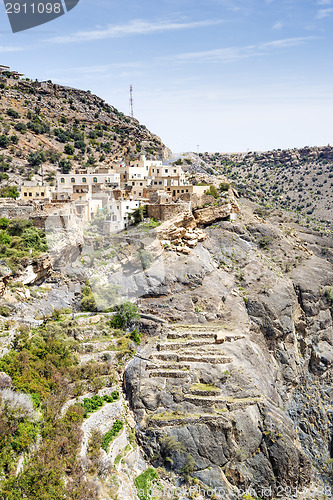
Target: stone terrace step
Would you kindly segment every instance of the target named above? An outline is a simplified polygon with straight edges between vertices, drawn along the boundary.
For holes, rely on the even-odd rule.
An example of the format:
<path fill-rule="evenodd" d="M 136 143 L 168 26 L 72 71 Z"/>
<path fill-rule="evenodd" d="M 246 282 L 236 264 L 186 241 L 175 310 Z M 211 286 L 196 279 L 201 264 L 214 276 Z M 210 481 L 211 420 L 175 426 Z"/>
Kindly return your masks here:
<path fill-rule="evenodd" d="M 204 396 L 190 395 L 186 395 L 184 399 L 186 401 L 193 404 L 200 406 L 212 406 L 224 404 L 222 405 L 226 406 L 227 400 L 229 399 L 218 396 L 210 396 L 212 397 Z"/>
<path fill-rule="evenodd" d="M 215 337 L 215 333 L 213 332 L 194 332 L 196 331 L 180 332 L 176 331 L 174 332 L 170 332 L 167 334 L 167 338 L 170 339 L 175 339 L 190 338 L 195 339 L 193 338 L 202 339 L 209 338 L 214 339 Z"/>
<path fill-rule="evenodd" d="M 164 352 L 157 353 L 152 355 L 150 358 L 151 361 L 159 360 L 166 361 L 172 361 L 177 362 L 178 360 L 178 356 L 176 353 L 164 351 Z"/>
<path fill-rule="evenodd" d="M 262 399 L 259 397 L 255 398 L 233 399 L 229 397 L 218 396 L 214 396 L 208 397 L 206 396 L 186 395 L 184 399 L 188 402 L 202 407 L 206 407 L 225 408 L 231 411 L 253 405 L 258 403 Z"/>
<path fill-rule="evenodd" d="M 169 418 L 165 419 L 161 418 L 154 418 L 150 419 L 148 426 L 151 427 L 170 427 L 194 424 L 204 424 L 208 425 L 210 424 L 219 425 L 226 430 L 231 429 L 232 425 L 230 421 L 222 415 L 201 414 L 197 416 L 186 416 L 174 418 Z"/>
<path fill-rule="evenodd" d="M 188 395 L 191 396 L 204 396 L 208 397 L 215 396 L 219 396 L 221 392 L 221 389 L 211 390 L 198 390 L 190 389 Z"/>
<path fill-rule="evenodd" d="M 189 347 L 198 347 L 207 345 L 211 345 L 215 344 L 215 341 L 203 340 L 205 341 L 199 340 L 187 340 L 189 341 L 179 342 L 173 342 L 161 343 L 157 345 L 157 350 L 161 351 L 162 350 L 172 350 L 183 349 Z"/>
<path fill-rule="evenodd" d="M 187 371 L 175 370 L 171 371 L 167 370 L 160 370 L 158 371 L 150 371 L 149 376 L 149 377 L 160 378 L 188 378 L 189 374 L 193 372 Z"/>
<path fill-rule="evenodd" d="M 182 370 L 189 369 L 192 367 L 188 364 L 181 363 L 175 362 L 177 363 L 171 363 L 167 364 L 163 363 L 157 364 L 148 364 L 145 369 L 149 371 L 154 370 Z"/>
<path fill-rule="evenodd" d="M 234 359 L 225 357 L 209 355 L 204 355 L 206 354 L 200 355 L 201 354 L 193 355 L 182 354 L 178 356 L 178 360 L 182 362 L 208 363 L 213 364 L 229 364 L 233 362 L 233 360 Z"/>

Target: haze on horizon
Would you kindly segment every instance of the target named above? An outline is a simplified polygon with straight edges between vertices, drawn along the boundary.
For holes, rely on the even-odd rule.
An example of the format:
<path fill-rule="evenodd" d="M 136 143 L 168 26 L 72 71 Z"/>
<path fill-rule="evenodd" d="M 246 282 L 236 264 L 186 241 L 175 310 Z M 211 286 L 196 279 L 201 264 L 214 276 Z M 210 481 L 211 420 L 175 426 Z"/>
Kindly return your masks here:
<path fill-rule="evenodd" d="M 160 137 L 174 151 L 208 151 L 235 152 L 322 145 L 332 142 L 333 89 L 332 41 L 333 0 L 310 0 L 305 3 L 299 0 L 191 0 L 163 0 L 159 3 L 145 0 L 139 3 L 129 0 L 126 4 L 108 0 L 81 0 L 77 7 L 67 14 L 48 24 L 25 32 L 12 34 L 3 4 L 1 4 L 0 61 L 32 78 L 47 80 L 92 91 L 123 112 L 129 115 L 129 84 L 134 86 L 134 114 L 137 119 Z"/>

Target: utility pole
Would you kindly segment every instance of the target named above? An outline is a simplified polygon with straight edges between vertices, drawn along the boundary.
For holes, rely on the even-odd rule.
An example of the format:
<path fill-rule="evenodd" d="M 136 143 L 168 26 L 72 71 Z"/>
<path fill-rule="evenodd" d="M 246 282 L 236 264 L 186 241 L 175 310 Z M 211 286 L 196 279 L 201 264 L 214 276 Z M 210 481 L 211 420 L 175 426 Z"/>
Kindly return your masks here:
<path fill-rule="evenodd" d="M 134 109 L 133 92 L 133 87 L 134 86 L 130 85 L 130 115 L 133 119 L 134 117 Z"/>

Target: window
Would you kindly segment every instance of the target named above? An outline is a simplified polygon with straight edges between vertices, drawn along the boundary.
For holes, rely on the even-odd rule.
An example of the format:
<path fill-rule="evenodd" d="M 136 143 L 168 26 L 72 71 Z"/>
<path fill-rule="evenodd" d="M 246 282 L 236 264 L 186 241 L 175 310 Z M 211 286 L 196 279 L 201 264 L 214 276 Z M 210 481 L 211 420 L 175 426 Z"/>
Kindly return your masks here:
<path fill-rule="evenodd" d="M 71 183 L 75 183 L 75 179 L 73 176 L 71 179 Z"/>
<path fill-rule="evenodd" d="M 63 185 L 65 182 L 65 178 L 62 177 L 60 181 Z"/>
<path fill-rule="evenodd" d="M 24 196 L 28 197 L 27 196 L 27 192 L 24 192 Z"/>
<path fill-rule="evenodd" d="M 129 206 L 126 206 L 127 211 L 129 208 Z"/>
<path fill-rule="evenodd" d="M 165 169 L 165 173 L 167 174 L 168 173 L 168 169 Z"/>
<path fill-rule="evenodd" d="M 97 177 L 94 177 L 93 179 L 93 183 L 97 183 L 98 181 Z"/>
<path fill-rule="evenodd" d="M 188 193 L 188 189 L 186 189 L 187 194 Z"/>
<path fill-rule="evenodd" d="M 43 191 L 42 193 L 41 191 L 41 195 L 43 198 L 45 193 Z"/>
<path fill-rule="evenodd" d="M 29 193 L 29 197 L 32 197 L 32 193 L 30 191 Z"/>
<path fill-rule="evenodd" d="M 140 182 L 140 186 L 143 186 L 143 184 L 144 183 Z"/>
<path fill-rule="evenodd" d="M 87 181 L 87 180 L 84 176 L 82 179 L 82 183 L 86 183 Z"/>
<path fill-rule="evenodd" d="M 174 169 L 174 173 L 177 173 L 177 171 L 178 170 Z"/>
<path fill-rule="evenodd" d="M 159 185 L 162 185 L 162 181 L 159 181 Z"/>
<path fill-rule="evenodd" d="M 159 169 L 157 169 L 157 173 L 159 173 Z"/>
<path fill-rule="evenodd" d="M 115 215 L 112 216 L 112 221 L 116 222 L 117 220 L 117 216 Z"/>
<path fill-rule="evenodd" d="M 36 192 L 36 197 L 39 197 L 39 192 Z"/>

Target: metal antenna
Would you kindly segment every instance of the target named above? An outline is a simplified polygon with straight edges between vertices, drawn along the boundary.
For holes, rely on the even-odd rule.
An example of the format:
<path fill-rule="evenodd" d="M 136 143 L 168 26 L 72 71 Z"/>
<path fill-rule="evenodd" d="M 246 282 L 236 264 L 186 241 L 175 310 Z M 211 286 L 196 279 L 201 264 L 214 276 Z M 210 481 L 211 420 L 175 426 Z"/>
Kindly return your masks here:
<path fill-rule="evenodd" d="M 134 117 L 134 111 L 133 94 L 133 87 L 134 86 L 130 85 L 130 115 L 133 119 Z"/>

